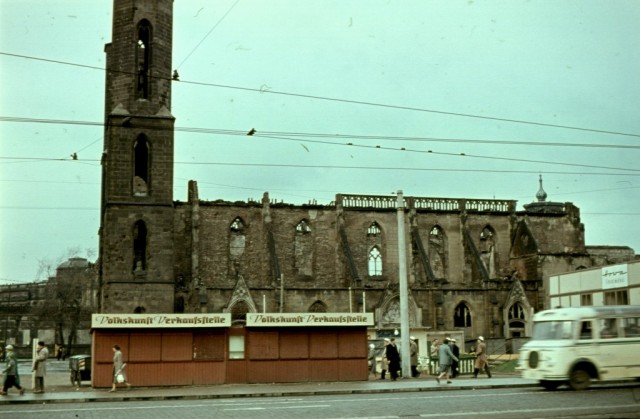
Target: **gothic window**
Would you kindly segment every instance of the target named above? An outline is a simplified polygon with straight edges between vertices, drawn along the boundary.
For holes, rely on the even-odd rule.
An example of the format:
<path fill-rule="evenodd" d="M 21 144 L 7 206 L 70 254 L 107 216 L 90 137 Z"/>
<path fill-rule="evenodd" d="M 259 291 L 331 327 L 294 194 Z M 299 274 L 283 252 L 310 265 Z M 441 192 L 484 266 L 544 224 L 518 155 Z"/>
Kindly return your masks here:
<path fill-rule="evenodd" d="M 490 278 L 496 278 L 496 256 L 495 241 L 496 237 L 495 232 L 491 226 L 487 224 L 480 233 L 480 248 L 481 258 L 486 268 Z"/>
<path fill-rule="evenodd" d="M 230 235 L 229 240 L 230 252 L 230 256 L 232 260 L 236 260 L 240 258 L 243 254 L 245 249 L 245 244 L 246 240 L 245 235 L 245 225 L 240 217 L 236 217 L 230 226 Z"/>
<path fill-rule="evenodd" d="M 472 327 L 471 315 L 470 311 L 468 307 L 465 303 L 461 303 L 456 306 L 454 313 L 454 327 L 458 327 L 462 328 L 467 327 Z"/>
<path fill-rule="evenodd" d="M 143 18 L 138 25 L 138 39 L 136 44 L 137 86 L 138 98 L 143 99 L 149 99 L 150 79 L 151 44 L 152 34 L 150 22 Z"/>
<path fill-rule="evenodd" d="M 313 264 L 314 254 L 313 239 L 311 235 L 311 229 L 307 221 L 303 219 L 296 225 L 296 233 L 294 241 L 294 256 L 295 254 L 294 265 L 298 275 L 302 277 L 309 278 L 313 276 Z"/>
<path fill-rule="evenodd" d="M 142 271 L 146 271 L 147 239 L 147 231 L 146 224 L 141 219 L 134 224 L 133 231 L 133 268 L 134 272 Z"/>
<path fill-rule="evenodd" d="M 243 231 L 244 229 L 244 224 L 241 218 L 240 217 L 236 217 L 232 223 L 231 222 L 230 230 L 235 233 L 239 233 Z"/>
<path fill-rule="evenodd" d="M 316 301 L 310 306 L 308 311 L 310 312 L 321 313 L 326 313 L 327 311 L 327 305 L 320 301 Z"/>
<path fill-rule="evenodd" d="M 382 255 L 378 247 L 374 246 L 369 252 L 368 263 L 368 272 L 369 276 L 382 276 Z"/>
<path fill-rule="evenodd" d="M 145 136 L 140 134 L 134 145 L 134 169 L 133 190 L 134 196 L 148 196 L 149 171 L 150 155 L 149 144 Z"/>
<path fill-rule="evenodd" d="M 369 227 L 367 231 L 367 236 L 377 237 L 381 235 L 381 229 L 377 222 L 373 222 Z"/>
<path fill-rule="evenodd" d="M 442 228 L 435 224 L 430 231 L 429 235 L 428 256 L 434 276 L 439 279 L 446 278 L 446 237 Z"/>
<path fill-rule="evenodd" d="M 520 303 L 516 302 L 509 309 L 508 315 L 509 327 L 514 328 L 524 329 L 525 325 L 525 313 L 524 309 Z"/>
<path fill-rule="evenodd" d="M 233 305 L 230 311 L 231 313 L 231 320 L 233 324 L 242 323 L 246 323 L 246 314 L 250 311 L 249 307 L 245 301 L 240 301 Z"/>
<path fill-rule="evenodd" d="M 296 233 L 301 234 L 307 234 L 311 232 L 311 229 L 306 220 L 305 221 L 304 219 L 300 221 L 296 227 Z"/>

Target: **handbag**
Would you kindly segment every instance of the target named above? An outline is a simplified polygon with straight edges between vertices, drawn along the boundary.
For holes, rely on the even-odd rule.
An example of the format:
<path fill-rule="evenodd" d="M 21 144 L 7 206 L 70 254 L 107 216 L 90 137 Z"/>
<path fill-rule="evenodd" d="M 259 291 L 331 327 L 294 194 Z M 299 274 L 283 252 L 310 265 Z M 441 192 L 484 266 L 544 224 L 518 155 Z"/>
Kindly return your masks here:
<path fill-rule="evenodd" d="M 125 381 L 124 375 L 122 373 L 118 373 L 116 376 L 116 379 L 117 383 L 124 383 Z"/>

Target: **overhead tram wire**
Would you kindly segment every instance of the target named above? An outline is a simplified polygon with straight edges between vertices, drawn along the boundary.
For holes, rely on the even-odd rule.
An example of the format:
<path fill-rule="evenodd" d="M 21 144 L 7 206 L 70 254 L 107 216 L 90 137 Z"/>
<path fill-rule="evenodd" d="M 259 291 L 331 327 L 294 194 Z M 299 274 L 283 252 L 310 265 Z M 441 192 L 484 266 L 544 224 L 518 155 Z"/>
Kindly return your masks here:
<path fill-rule="evenodd" d="M 493 140 L 459 139 L 423 137 L 389 136 L 345 134 L 309 133 L 260 131 L 254 136 L 273 137 L 285 136 L 289 137 L 332 138 L 343 140 L 354 139 L 386 141 L 403 141 L 412 142 L 485 144 L 535 146 L 593 148 L 630 149 L 640 149 L 640 145 L 612 144 L 574 143 L 542 141 Z M 0 116 L 0 122 L 39 123 L 71 125 L 104 126 L 102 122 L 65 120 L 31 118 Z M 173 130 L 177 132 L 223 135 L 246 136 L 246 130 L 240 130 L 192 127 L 174 127 Z M 168 130 L 172 128 L 149 127 L 153 130 Z"/>
<path fill-rule="evenodd" d="M 423 150 L 409 149 L 405 147 L 400 148 L 386 147 L 378 145 L 366 145 L 350 143 L 339 143 L 328 141 L 304 139 L 305 138 L 294 138 L 279 136 L 262 135 L 258 133 L 251 136 L 254 138 L 263 138 L 297 142 L 300 143 L 307 143 L 337 146 L 344 146 L 392 151 L 396 151 L 457 157 L 467 157 L 479 159 L 485 159 L 526 163 L 532 163 L 550 165 L 556 165 L 574 167 L 580 167 L 597 169 L 616 170 L 631 172 L 640 172 L 640 169 L 634 169 L 603 166 L 590 165 L 574 163 L 554 162 L 537 160 L 509 158 L 505 157 L 487 156 L 473 154 L 463 153 L 440 152 L 431 150 Z M 247 135 L 235 130 L 221 130 L 217 134 L 238 135 Z M 13 120 L 17 122 L 24 122 L 25 118 L 18 118 L 0 117 L 0 121 L 5 120 Z M 36 122 L 60 123 L 60 120 L 32 120 Z M 200 132 L 200 129 L 189 129 L 189 132 Z"/>
<path fill-rule="evenodd" d="M 236 0 L 235 2 L 227 11 L 213 26 L 205 36 L 201 40 L 191 51 L 175 69 L 179 69 L 191 56 L 197 49 L 206 39 L 219 25 L 229 14 L 236 6 L 240 0 Z"/>
<path fill-rule="evenodd" d="M 181 80 L 178 83 L 235 90 L 252 92 L 263 94 L 270 94 L 334 102 L 359 105 L 417 112 L 429 113 L 448 116 L 459 117 L 536 126 L 605 134 L 640 138 L 640 134 L 573 126 L 515 119 L 446 111 L 398 105 L 393 105 L 374 102 L 337 98 L 323 96 L 254 88 L 193 81 Z M 0 51 L 0 55 L 10 56 L 20 58 L 85 68 L 111 72 L 112 73 L 135 75 L 134 73 L 120 70 L 107 69 L 100 67 L 42 58 L 17 54 L 8 53 Z M 172 81 L 172 77 L 157 77 L 155 78 Z"/>
<path fill-rule="evenodd" d="M 509 170 L 487 169 L 460 169 L 438 168 L 394 167 L 366 166 L 317 165 L 299 164 L 254 163 L 207 162 L 179 161 L 175 161 L 174 164 L 181 165 L 191 165 L 196 166 L 200 165 L 248 167 L 296 168 L 309 169 L 333 169 L 356 170 L 374 170 L 415 171 L 426 171 L 443 172 L 466 173 L 498 173 L 505 174 L 509 173 L 526 174 L 538 174 L 569 175 L 573 176 L 577 175 L 602 176 L 640 176 L 640 173 L 622 173 L 600 172 L 573 172 L 551 171 L 529 170 Z M 21 157 L 8 157 L 0 156 L 0 160 L 40 161 L 71 162 L 77 162 L 69 159 L 49 158 Z M 100 159 L 81 159 L 86 162 L 100 162 Z"/>

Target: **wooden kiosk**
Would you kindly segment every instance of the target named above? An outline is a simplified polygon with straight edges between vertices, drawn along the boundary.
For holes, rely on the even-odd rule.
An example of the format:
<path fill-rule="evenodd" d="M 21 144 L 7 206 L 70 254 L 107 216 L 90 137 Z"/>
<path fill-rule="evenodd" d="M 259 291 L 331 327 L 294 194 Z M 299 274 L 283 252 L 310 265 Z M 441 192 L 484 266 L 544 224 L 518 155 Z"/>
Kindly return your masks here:
<path fill-rule="evenodd" d="M 93 314 L 92 319 L 92 387 L 110 387 L 112 382 L 113 344 L 119 344 L 126 363 L 129 382 L 135 386 L 209 385 L 213 384 L 328 381 L 363 381 L 368 379 L 367 351 L 367 327 L 373 325 L 373 313 L 246 313 L 246 324 L 231 326 L 231 313 L 201 313 L 197 314 Z"/>

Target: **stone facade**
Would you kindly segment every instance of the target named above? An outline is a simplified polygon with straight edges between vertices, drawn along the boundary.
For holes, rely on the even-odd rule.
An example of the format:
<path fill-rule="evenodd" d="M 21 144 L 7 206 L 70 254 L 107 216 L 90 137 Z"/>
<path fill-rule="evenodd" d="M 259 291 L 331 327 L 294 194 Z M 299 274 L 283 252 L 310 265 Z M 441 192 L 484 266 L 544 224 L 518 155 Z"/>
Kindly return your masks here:
<path fill-rule="evenodd" d="M 113 42 L 107 46 L 107 79 L 105 152 L 103 160 L 103 196 L 100 252 L 101 311 L 117 313 L 138 312 L 230 312 L 239 323 L 247 312 L 333 312 L 364 311 L 376 313 L 376 330 L 399 328 L 399 261 L 398 213 L 395 196 L 338 195 L 332 204 L 293 205 L 271 202 L 266 192 L 261 202 L 200 201 L 196 181 L 190 181 L 188 202 L 172 202 L 173 150 L 173 119 L 170 110 L 172 0 L 114 0 Z M 518 212 L 515 201 L 414 197 L 404 198 L 404 215 L 410 325 L 425 330 L 459 330 L 466 336 L 509 337 L 527 336 L 532 312 L 545 308 L 545 278 L 552 274 L 593 266 L 604 258 L 593 259 L 586 250 L 579 209 L 572 204 L 547 202 L 541 179 L 537 200 Z M 136 46 L 142 44 L 153 51 L 149 57 Z"/>

